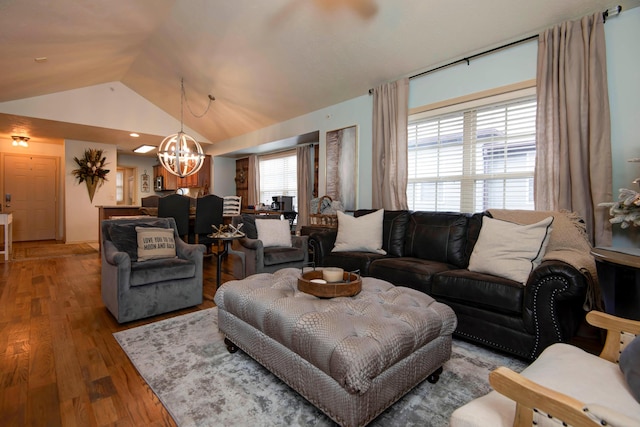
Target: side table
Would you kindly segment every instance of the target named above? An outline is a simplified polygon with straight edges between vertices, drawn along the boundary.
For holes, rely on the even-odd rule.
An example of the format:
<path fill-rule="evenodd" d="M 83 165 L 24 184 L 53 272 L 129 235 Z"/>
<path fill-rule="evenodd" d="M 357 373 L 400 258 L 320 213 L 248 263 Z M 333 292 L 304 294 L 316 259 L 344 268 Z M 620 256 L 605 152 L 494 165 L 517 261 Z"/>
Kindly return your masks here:
<path fill-rule="evenodd" d="M 221 284 L 221 271 L 222 263 L 225 257 L 230 253 L 236 254 L 241 257 L 242 266 L 244 272 L 244 253 L 240 252 L 234 251 L 230 248 L 232 241 L 240 238 L 244 236 L 220 236 L 212 234 L 207 236 L 219 242 L 222 241 L 223 243 L 223 251 L 217 254 L 217 277 L 216 288 L 219 288 Z"/>
<path fill-rule="evenodd" d="M 13 230 L 12 221 L 12 213 L 2 213 L 0 216 L 0 225 L 5 226 L 3 227 L 4 235 L 4 242 L 3 251 L 0 251 L 0 254 L 4 254 L 4 259 L 7 263 L 9 260 L 12 247 L 12 234 Z"/>
<path fill-rule="evenodd" d="M 634 320 L 640 320 L 640 249 L 636 248 L 595 247 L 591 252 L 595 259 L 606 312 L 618 316 Z"/>

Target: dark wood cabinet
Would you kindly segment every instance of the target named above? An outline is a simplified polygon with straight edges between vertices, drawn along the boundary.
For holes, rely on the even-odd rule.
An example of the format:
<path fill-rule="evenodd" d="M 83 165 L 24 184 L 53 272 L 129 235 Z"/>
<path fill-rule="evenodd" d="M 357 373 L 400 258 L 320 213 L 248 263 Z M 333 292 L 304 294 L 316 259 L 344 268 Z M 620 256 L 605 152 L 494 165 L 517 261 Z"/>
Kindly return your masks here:
<path fill-rule="evenodd" d="M 158 176 L 162 177 L 163 186 L 161 191 L 174 191 L 180 188 L 185 188 L 210 187 L 211 161 L 211 156 L 207 155 L 201 168 L 197 173 L 183 178 L 179 178 L 168 171 L 160 165 L 153 166 L 154 174 L 154 181 L 155 183 Z"/>
<path fill-rule="evenodd" d="M 172 174 L 160 165 L 153 166 L 154 174 L 154 182 L 157 182 L 157 178 L 160 177 L 162 178 L 162 188 L 160 189 L 156 188 L 156 191 L 174 191 L 178 189 L 178 177 Z"/>

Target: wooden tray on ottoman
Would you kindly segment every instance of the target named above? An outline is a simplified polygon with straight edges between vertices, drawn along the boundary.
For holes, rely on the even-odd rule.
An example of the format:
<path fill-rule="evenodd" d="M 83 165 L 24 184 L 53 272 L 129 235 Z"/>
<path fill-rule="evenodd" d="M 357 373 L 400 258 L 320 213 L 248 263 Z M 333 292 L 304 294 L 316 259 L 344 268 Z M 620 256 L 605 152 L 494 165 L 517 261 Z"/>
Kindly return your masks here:
<path fill-rule="evenodd" d="M 358 274 L 349 272 L 343 272 L 343 282 L 315 283 L 310 281 L 314 279 L 322 279 L 323 275 L 322 270 L 316 270 L 302 274 L 298 281 L 298 290 L 322 298 L 347 297 L 356 295 L 362 290 L 362 279 Z"/>

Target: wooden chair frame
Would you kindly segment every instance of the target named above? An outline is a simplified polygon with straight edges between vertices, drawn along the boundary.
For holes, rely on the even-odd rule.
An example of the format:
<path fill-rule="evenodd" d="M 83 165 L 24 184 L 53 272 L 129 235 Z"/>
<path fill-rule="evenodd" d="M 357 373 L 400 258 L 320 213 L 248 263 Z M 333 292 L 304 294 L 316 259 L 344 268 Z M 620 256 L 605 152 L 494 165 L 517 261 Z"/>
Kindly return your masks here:
<path fill-rule="evenodd" d="M 560 420 L 570 425 L 598 425 L 583 409 L 586 404 L 564 394 L 540 385 L 505 367 L 500 367 L 489 374 L 489 381 L 494 390 L 515 401 L 516 405 L 516 412 L 513 427 L 533 426 L 534 412 L 542 412 Z M 607 335 L 604 347 L 599 356 L 613 363 L 617 363 L 621 351 L 622 333 L 624 332 L 636 335 L 640 334 L 640 321 L 625 319 L 597 311 L 592 311 L 587 314 L 586 318 L 589 324 L 607 330 Z"/>

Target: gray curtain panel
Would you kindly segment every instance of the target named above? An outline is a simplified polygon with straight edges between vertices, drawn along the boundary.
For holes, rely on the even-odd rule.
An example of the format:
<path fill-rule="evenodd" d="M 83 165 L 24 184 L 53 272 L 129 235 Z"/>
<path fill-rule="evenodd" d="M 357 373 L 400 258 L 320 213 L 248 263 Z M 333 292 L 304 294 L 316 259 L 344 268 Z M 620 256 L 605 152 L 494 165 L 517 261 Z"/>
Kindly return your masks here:
<path fill-rule="evenodd" d="M 248 190 L 247 205 L 252 206 L 256 206 L 260 201 L 259 193 L 260 183 L 259 165 L 258 156 L 254 154 L 251 154 L 248 159 L 249 163 L 247 176 L 248 182 Z"/>
<path fill-rule="evenodd" d="M 604 27 L 602 12 L 571 22 L 566 22 L 545 31 L 539 35 L 537 78 L 537 153 L 535 175 L 535 204 L 537 210 L 567 210 L 576 212 L 585 220 L 591 243 L 597 246 L 611 246 L 611 228 L 607 208 L 598 207 L 599 203 L 612 201 L 612 174 L 609 103 L 608 96 Z"/>
<path fill-rule="evenodd" d="M 376 209 L 383 208 L 389 210 L 397 210 L 408 209 L 406 190 L 408 177 L 407 165 L 408 163 L 407 142 L 408 107 L 409 81 L 407 77 L 394 82 L 382 85 L 374 89 L 373 98 L 372 184 L 372 207 Z"/>
<path fill-rule="evenodd" d="M 312 166 L 311 161 L 312 145 L 305 145 L 296 147 L 297 159 L 297 201 L 298 205 L 297 226 L 296 228 L 298 232 L 301 228 L 301 227 L 308 224 L 310 200 L 312 192 L 311 183 Z"/>

